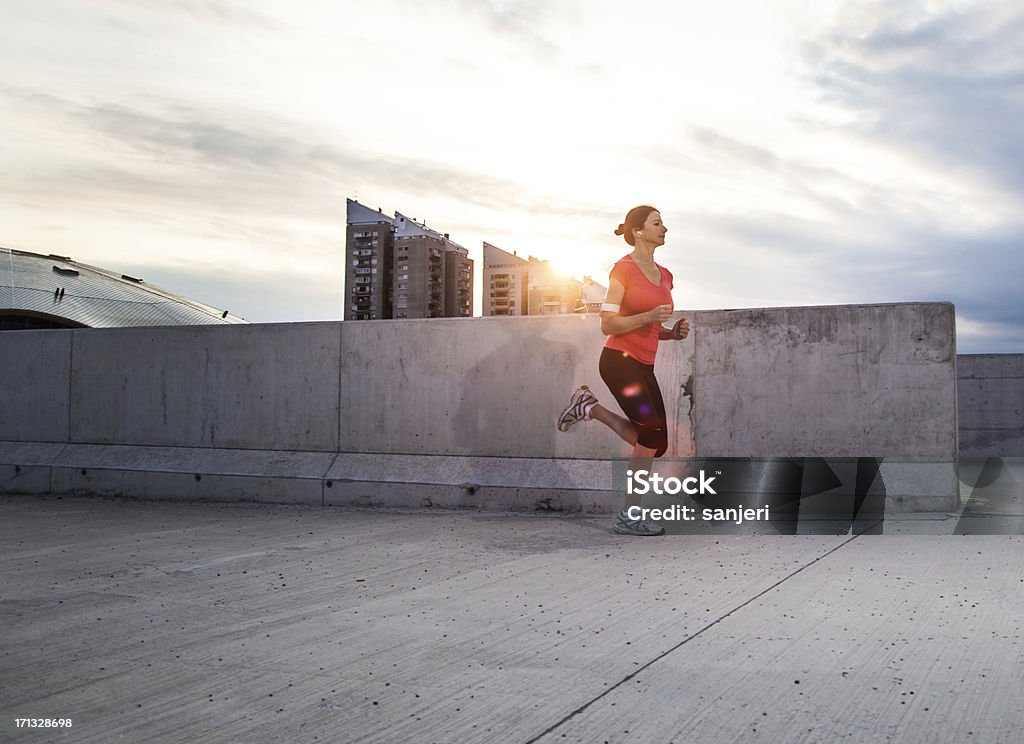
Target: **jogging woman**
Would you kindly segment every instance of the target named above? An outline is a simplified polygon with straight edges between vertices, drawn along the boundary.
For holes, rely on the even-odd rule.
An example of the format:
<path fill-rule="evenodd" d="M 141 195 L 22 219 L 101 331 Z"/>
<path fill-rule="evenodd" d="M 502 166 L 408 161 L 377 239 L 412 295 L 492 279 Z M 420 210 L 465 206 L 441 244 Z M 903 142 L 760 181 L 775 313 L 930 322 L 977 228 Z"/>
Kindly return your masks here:
<path fill-rule="evenodd" d="M 654 365 L 659 341 L 685 339 L 689 332 L 688 321 L 682 317 L 670 330 L 662 325 L 672 314 L 672 273 L 654 261 L 655 249 L 664 244 L 667 231 L 660 214 L 653 206 L 641 205 L 630 210 L 616 231 L 634 250 L 619 260 L 611 270 L 607 295 L 601 309 L 601 331 L 608 336 L 599 361 L 599 372 L 626 417 L 621 416 L 604 407 L 585 384 L 572 394 L 569 406 L 562 413 L 557 423 L 559 431 L 567 431 L 579 421 L 594 419 L 606 425 L 632 446 L 631 463 L 634 470 L 649 468 L 651 458 L 663 456 L 668 446 L 667 416 L 661 392 L 654 374 Z M 664 535 L 664 528 L 650 526 L 640 519 L 629 519 L 629 507 L 640 505 L 640 496 L 626 496 L 624 508 L 614 518 L 613 529 L 616 533 L 643 536 Z"/>

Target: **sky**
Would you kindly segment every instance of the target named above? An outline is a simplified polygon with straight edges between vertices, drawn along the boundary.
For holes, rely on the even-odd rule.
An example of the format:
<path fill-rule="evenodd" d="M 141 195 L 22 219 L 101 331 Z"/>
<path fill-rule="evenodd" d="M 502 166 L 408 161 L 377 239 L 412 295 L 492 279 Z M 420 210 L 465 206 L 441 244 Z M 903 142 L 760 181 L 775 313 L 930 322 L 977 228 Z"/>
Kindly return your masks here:
<path fill-rule="evenodd" d="M 1024 6 L 1010 2 L 836 2 L 832 0 L 613 1 L 609 0 L 302 0 L 39 0 L 0 0 L 0 245 L 119 270 L 258 323 L 342 318 L 346 198 L 416 218 L 468 248 L 477 265 L 477 315 L 483 242 L 546 260 L 567 274 L 605 280 L 612 263 L 630 249 L 612 232 L 632 205 L 657 206 L 670 232 L 656 258 L 675 274 L 674 304 L 687 310 L 951 300 L 957 307 L 958 353 L 1024 352 Z"/>

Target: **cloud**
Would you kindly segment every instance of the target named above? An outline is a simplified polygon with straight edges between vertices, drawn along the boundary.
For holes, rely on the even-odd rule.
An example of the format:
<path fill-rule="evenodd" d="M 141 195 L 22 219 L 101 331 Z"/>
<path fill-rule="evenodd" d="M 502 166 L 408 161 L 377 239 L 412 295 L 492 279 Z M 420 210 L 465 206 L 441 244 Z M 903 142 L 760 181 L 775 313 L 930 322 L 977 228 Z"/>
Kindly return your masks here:
<path fill-rule="evenodd" d="M 1024 346 L 1024 329 L 1019 325 L 995 323 L 988 321 L 979 321 L 957 308 L 957 354 L 987 354 L 1010 353 L 1019 354 Z"/>
<path fill-rule="evenodd" d="M 262 210 L 269 203 L 288 203 L 301 212 L 300 203 L 329 182 L 341 184 L 367 180 L 400 184 L 410 189 L 421 188 L 425 183 L 463 195 L 474 195 L 486 201 L 507 200 L 513 191 L 512 185 L 493 178 L 448 170 L 435 164 L 386 158 L 276 131 L 274 126 L 241 121 L 244 117 L 177 105 L 154 111 L 107 103 L 88 105 L 26 91 L 18 96 L 44 108 L 44 115 L 68 120 L 77 138 L 98 139 L 91 160 L 99 153 L 102 165 L 75 164 L 73 152 L 69 152 L 70 166 L 21 174 L 18 184 L 25 189 L 66 191 L 77 183 L 95 188 L 97 200 L 127 194 L 203 204 L 232 205 Z M 8 190 L 20 187 L 8 181 Z"/>
<path fill-rule="evenodd" d="M 816 71 L 813 80 L 824 99 L 844 106 L 860 115 L 855 128 L 926 158 L 936 160 L 952 170 L 961 169 L 984 176 L 1019 193 L 1024 190 L 1024 139 L 1020 135 L 1019 121 L 1024 120 L 1024 11 L 1005 3 L 979 4 L 961 10 L 947 9 L 932 13 L 920 2 L 870 3 L 828 34 L 805 45 L 804 60 Z"/>
<path fill-rule="evenodd" d="M 131 0 L 117 0 L 117 3 L 132 11 L 145 11 L 161 16 L 166 19 L 181 19 L 242 29 L 253 29 L 274 32 L 280 32 L 284 27 L 281 21 L 238 4 L 219 0 Z"/>
<path fill-rule="evenodd" d="M 816 79 L 822 94 L 858 113 L 857 129 L 935 164 L 938 168 L 1008 190 L 1016 202 L 1024 193 L 1024 141 L 1018 123 L 1024 119 L 1024 11 L 1005 4 L 982 4 L 958 11 L 950 9 L 928 14 L 919 3 L 907 2 L 868 6 L 867 12 L 806 49 L 808 57 L 821 70 Z M 1024 223 L 1018 217 L 984 229 L 942 230 L 928 224 L 900 222 L 891 218 L 886 223 L 915 262 L 893 277 L 879 277 L 889 292 L 898 290 L 901 278 L 910 278 L 908 290 L 917 296 L 928 294 L 954 301 L 962 320 L 960 351 L 982 350 L 1019 351 L 1024 345 L 1024 304 L 1020 300 L 1020 277 L 1024 275 Z"/>
<path fill-rule="evenodd" d="M 412 194 L 427 193 L 491 209 L 516 210 L 546 215 L 594 216 L 594 209 L 566 200 L 548 200 L 530 193 L 518 182 L 431 161 L 372 153 L 356 148 L 340 147 L 313 133 L 283 132 L 287 124 L 246 119 L 243 113 L 228 113 L 177 104 L 144 108 L 104 102 L 86 105 L 47 94 L 7 87 L 1 91 L 21 104 L 36 106 L 44 117 L 67 120 L 78 137 L 103 138 L 95 151 L 108 154 L 100 164 L 74 162 L 54 170 L 35 169 L 3 187 L 9 193 L 54 194 L 103 201 L 131 195 L 133 199 L 168 202 L 180 207 L 193 203 L 203 212 L 212 207 L 236 212 L 251 210 L 264 214 L 269 207 L 299 215 L 331 217 L 344 214 L 339 194 L 349 195 L 354 188 L 389 190 Z"/>
<path fill-rule="evenodd" d="M 487 26 L 499 35 L 509 37 L 522 45 L 539 61 L 554 61 L 560 58 L 560 48 L 547 37 L 543 30 L 549 26 L 553 15 L 553 3 L 542 0 L 459 0 L 459 4 L 464 11 L 477 14 Z"/>

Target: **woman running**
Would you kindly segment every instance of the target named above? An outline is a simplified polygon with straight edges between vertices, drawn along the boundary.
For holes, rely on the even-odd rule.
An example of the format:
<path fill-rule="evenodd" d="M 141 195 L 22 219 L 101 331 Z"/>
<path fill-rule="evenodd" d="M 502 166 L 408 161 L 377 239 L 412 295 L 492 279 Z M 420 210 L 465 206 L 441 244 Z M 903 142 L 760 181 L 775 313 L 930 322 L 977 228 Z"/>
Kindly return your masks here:
<path fill-rule="evenodd" d="M 599 361 L 599 373 L 627 418 L 622 417 L 604 407 L 585 384 L 572 394 L 569 406 L 562 413 L 557 423 L 559 431 L 568 431 L 576 422 L 593 419 L 606 425 L 633 447 L 631 461 L 632 470 L 649 469 L 651 458 L 663 456 L 668 446 L 667 418 L 662 395 L 654 373 L 654 364 L 659 341 L 685 339 L 689 332 L 688 320 L 681 318 L 670 330 L 662 325 L 672 314 L 673 274 L 653 260 L 656 248 L 664 244 L 667 231 L 660 214 L 653 206 L 641 205 L 630 210 L 616 231 L 634 250 L 619 260 L 611 270 L 607 295 L 601 309 L 601 331 L 608 336 Z M 664 535 L 664 528 L 650 526 L 640 519 L 629 519 L 629 507 L 641 505 L 641 496 L 627 495 L 624 507 L 614 518 L 613 529 L 616 533 L 643 536 Z"/>

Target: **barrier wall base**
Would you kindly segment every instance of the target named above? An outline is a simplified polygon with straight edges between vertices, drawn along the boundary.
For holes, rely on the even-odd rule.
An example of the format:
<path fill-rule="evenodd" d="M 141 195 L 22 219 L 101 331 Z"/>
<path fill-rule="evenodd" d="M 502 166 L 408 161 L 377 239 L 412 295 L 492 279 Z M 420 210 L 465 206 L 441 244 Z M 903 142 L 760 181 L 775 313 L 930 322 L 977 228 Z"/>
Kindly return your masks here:
<path fill-rule="evenodd" d="M 239 502 L 405 508 L 474 509 L 488 511 L 609 514 L 622 503 L 626 488 L 615 477 L 624 478 L 626 462 L 609 460 L 477 457 L 309 452 L 44 443 L 0 442 L 0 494 L 89 495 L 161 500 Z M 871 493 L 883 497 L 885 514 L 953 512 L 960 507 L 957 463 L 938 461 L 881 461 Z M 830 465 L 832 482 L 810 492 L 807 477 L 788 486 L 804 499 L 819 493 L 824 498 L 851 491 L 856 481 L 856 459 L 807 460 Z M 765 492 L 782 487 L 782 481 L 766 485 L 763 473 L 777 472 L 779 463 L 793 466 L 793 460 L 740 460 L 755 467 L 753 481 Z M 741 490 L 757 491 L 756 487 L 743 486 Z"/>

